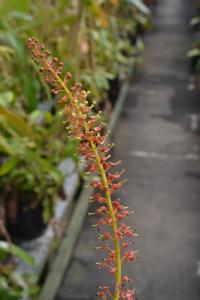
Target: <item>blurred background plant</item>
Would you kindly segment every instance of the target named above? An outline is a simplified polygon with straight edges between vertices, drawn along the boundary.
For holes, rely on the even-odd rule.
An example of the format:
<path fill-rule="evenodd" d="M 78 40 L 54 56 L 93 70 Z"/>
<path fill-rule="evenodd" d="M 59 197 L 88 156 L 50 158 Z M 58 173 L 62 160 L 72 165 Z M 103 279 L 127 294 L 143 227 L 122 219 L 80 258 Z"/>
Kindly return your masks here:
<path fill-rule="evenodd" d="M 25 251 L 21 248 L 13 244 L 9 235 L 4 225 L 2 218 L 0 218 L 0 298 L 6 300 L 29 299 L 36 299 L 39 292 L 39 287 L 35 285 L 34 275 L 28 274 L 22 274 L 18 271 L 16 267 L 18 262 L 21 261 L 25 264 L 32 267 L 35 265 L 33 258 Z"/>
<path fill-rule="evenodd" d="M 71 141 L 66 148 L 64 145 L 64 131 L 60 124 L 60 114 L 56 113 L 53 116 L 49 111 L 44 112 L 37 110 L 27 115 L 26 113 L 17 114 L 15 109 L 10 109 L 0 105 L 0 126 L 1 130 L 0 141 L 0 147 L 1 159 L 0 174 L 1 178 L 0 185 L 1 196 L 0 198 L 2 206 L 4 206 L 7 223 L 8 227 L 10 222 L 18 232 L 17 224 L 19 218 L 19 225 L 24 227 L 22 220 L 22 215 L 18 216 L 22 199 L 26 199 L 24 209 L 28 210 L 28 206 L 32 210 L 38 207 L 38 203 L 42 208 L 42 212 L 43 220 L 46 224 L 54 215 L 54 209 L 58 195 L 65 199 L 63 187 L 64 177 L 59 167 L 60 163 L 68 156 L 72 157 L 75 151 L 76 144 Z M 33 227 L 39 226 L 37 218 L 34 223 Z M 30 235 L 30 228 L 26 227 L 27 235 Z"/>
<path fill-rule="evenodd" d="M 198 91 L 200 91 L 200 1 L 198 0 L 196 2 L 196 15 L 191 19 L 190 24 L 191 27 L 193 31 L 193 43 L 192 48 L 188 51 L 187 55 L 190 60 L 191 70 L 193 74 L 195 74 L 197 86 Z"/>
<path fill-rule="evenodd" d="M 80 79 L 85 83 L 87 88 L 92 91 L 98 102 L 108 100 L 109 81 L 119 76 L 122 65 L 128 67 L 134 59 L 143 48 L 141 36 L 150 26 L 149 10 L 140 0 L 106 1 L 99 0 L 97 1 L 86 0 L 64 1 L 44 1 L 36 0 L 34 3 L 28 0 L 12 1 L 1 0 L 2 4 L 0 10 L 1 19 L 0 24 L 1 81 L 0 82 L 0 93 L 10 92 L 10 96 L 13 100 L 13 105 L 19 105 L 29 112 L 38 108 L 39 101 L 51 100 L 52 96 L 45 82 L 40 75 L 34 65 L 27 56 L 25 47 L 28 37 L 33 35 L 40 38 L 51 49 L 53 49 L 53 53 L 65 62 L 64 69 L 69 71 L 74 75 L 76 80 Z"/>

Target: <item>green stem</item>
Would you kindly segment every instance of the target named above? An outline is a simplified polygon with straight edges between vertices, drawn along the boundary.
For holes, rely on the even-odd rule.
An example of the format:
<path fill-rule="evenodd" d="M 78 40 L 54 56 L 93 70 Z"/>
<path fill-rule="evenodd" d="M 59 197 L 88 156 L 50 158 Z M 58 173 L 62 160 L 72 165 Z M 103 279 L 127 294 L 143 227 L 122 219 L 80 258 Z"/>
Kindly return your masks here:
<path fill-rule="evenodd" d="M 100 156 L 98 152 L 97 148 L 93 141 L 90 138 L 89 142 L 97 163 L 99 172 L 102 180 L 102 182 L 106 191 L 105 193 L 109 214 L 112 220 L 112 227 L 114 238 L 114 242 L 116 257 L 116 275 L 115 291 L 114 295 L 113 300 L 119 300 L 120 295 L 120 291 L 119 287 L 121 283 L 121 254 L 120 241 L 118 237 L 117 239 L 117 223 L 112 203 L 111 196 L 109 189 L 109 184 L 107 178 L 106 173 L 101 162 Z M 57 74 L 47 61 L 45 61 L 46 64 L 54 75 L 65 91 L 68 96 L 73 100 L 73 96 L 63 81 Z M 84 130 L 88 133 L 89 133 L 89 129 L 86 122 L 84 122 Z M 77 105 L 77 110 L 79 110 L 78 103 Z"/>
<path fill-rule="evenodd" d="M 119 291 L 119 287 L 121 283 L 121 255 L 120 242 L 118 238 L 117 237 L 117 223 L 115 215 L 113 208 L 110 191 L 109 190 L 109 186 L 106 174 L 102 164 L 100 158 L 99 154 L 95 145 L 91 140 L 90 144 L 93 151 L 94 152 L 96 161 L 98 165 L 98 169 L 102 180 L 102 182 L 106 190 L 107 190 L 105 194 L 110 217 L 112 218 L 112 228 L 114 236 L 114 241 L 116 257 L 116 279 L 115 292 L 113 300 L 118 300 L 120 295 L 119 296 L 120 289 Z"/>

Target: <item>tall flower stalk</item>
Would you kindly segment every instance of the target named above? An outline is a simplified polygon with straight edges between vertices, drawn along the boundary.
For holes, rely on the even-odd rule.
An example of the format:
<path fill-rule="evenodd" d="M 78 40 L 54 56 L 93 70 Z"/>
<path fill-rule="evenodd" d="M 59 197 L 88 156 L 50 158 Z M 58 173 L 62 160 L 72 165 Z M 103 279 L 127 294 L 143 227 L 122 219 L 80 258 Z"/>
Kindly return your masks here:
<path fill-rule="evenodd" d="M 52 58 L 50 52 L 46 50 L 44 45 L 38 44 L 37 38 L 29 38 L 28 45 L 32 52 L 32 57 L 36 64 L 38 64 L 46 82 L 51 86 L 51 90 L 53 94 L 57 95 L 59 103 L 63 105 L 64 122 L 69 134 L 77 138 L 79 146 L 79 155 L 83 157 L 87 162 L 87 174 L 89 175 L 94 173 L 98 175 L 97 179 L 91 180 L 91 186 L 95 188 L 98 192 L 88 200 L 99 204 L 92 214 L 99 216 L 98 222 L 93 226 L 98 228 L 99 233 L 97 238 L 101 241 L 97 249 L 101 250 L 105 253 L 105 257 L 102 261 L 97 263 L 98 268 L 107 268 L 112 275 L 113 273 L 115 280 L 115 285 L 114 289 L 107 286 L 100 287 L 97 296 L 104 300 L 108 299 L 117 300 L 121 299 L 134 300 L 135 290 L 128 289 L 127 284 L 131 281 L 127 275 L 122 274 L 122 267 L 124 263 L 134 261 L 137 257 L 137 251 L 130 250 L 129 247 L 132 243 L 127 239 L 136 236 L 135 231 L 122 222 L 130 213 L 127 206 L 120 201 L 113 198 L 113 193 L 120 188 L 125 181 L 120 179 L 124 171 L 110 171 L 115 167 L 120 164 L 120 161 L 114 163 L 110 161 L 110 151 L 113 145 L 106 142 L 107 134 L 105 134 L 105 125 L 101 120 L 101 112 L 95 114 L 93 109 L 94 104 L 90 105 L 87 99 L 88 92 L 82 89 L 81 83 L 76 83 L 71 87 L 69 87 L 69 82 L 72 77 L 71 73 L 62 74 L 62 70 L 63 64 L 56 57 Z"/>

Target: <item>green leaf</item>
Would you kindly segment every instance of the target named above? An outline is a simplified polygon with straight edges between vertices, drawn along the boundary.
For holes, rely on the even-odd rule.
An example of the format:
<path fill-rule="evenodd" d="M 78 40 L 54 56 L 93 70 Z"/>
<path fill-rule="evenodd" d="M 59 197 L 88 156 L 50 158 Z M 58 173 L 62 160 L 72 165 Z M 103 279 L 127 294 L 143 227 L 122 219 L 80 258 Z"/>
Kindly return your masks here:
<path fill-rule="evenodd" d="M 5 38 L 9 44 L 13 49 L 15 53 L 15 59 L 18 64 L 20 67 L 23 66 L 26 58 L 25 56 L 25 52 L 24 47 L 18 36 L 15 33 L 10 30 L 12 30 L 8 24 L 7 23 L 4 25 L 6 30 L 7 30 L 4 34 Z"/>
<path fill-rule="evenodd" d="M 15 245 L 12 245 L 12 253 L 17 257 L 21 259 L 22 261 L 31 266 L 34 266 L 35 264 L 33 257 L 29 255 L 26 251 L 19 247 Z M 11 252 L 11 248 L 9 244 L 8 243 L 4 241 L 0 241 L 0 251 L 3 251 L 8 254 Z"/>
<path fill-rule="evenodd" d="M 140 0 L 125 0 L 128 2 L 133 5 L 141 12 L 147 15 L 151 15 L 149 14 L 151 13 L 148 7 Z"/>
<path fill-rule="evenodd" d="M 14 95 L 12 91 L 8 91 L 6 92 L 0 93 L 0 105 L 3 105 L 1 106 L 7 107 L 13 104 L 14 102 Z"/>
<path fill-rule="evenodd" d="M 28 75 L 30 74 L 23 73 L 25 74 L 21 74 L 21 81 L 23 86 L 24 92 L 27 98 L 27 108 L 29 112 L 30 112 L 34 111 L 37 107 L 38 106 L 37 91 L 36 81 L 32 78 Z"/>
<path fill-rule="evenodd" d="M 44 113 L 45 112 L 40 111 L 42 110 L 37 109 L 33 111 L 29 114 L 29 119 L 31 123 L 35 123 L 38 122 L 39 119 L 43 117 Z"/>
<path fill-rule="evenodd" d="M 77 153 L 78 143 L 76 139 L 71 139 L 67 144 L 65 147 L 64 154 L 65 157 L 73 157 L 74 154 Z"/>
<path fill-rule="evenodd" d="M 53 167 L 50 171 L 49 169 L 49 174 L 47 175 L 51 176 L 54 181 L 55 184 L 57 185 L 61 185 L 61 184 L 63 181 L 63 176 L 61 172 L 61 171 L 55 168 L 53 170 Z"/>
<path fill-rule="evenodd" d="M 191 22 L 190 20 L 190 25 L 193 26 L 195 26 L 199 24 L 200 22 L 200 18 L 198 17 L 194 17 L 196 18 L 192 18 Z"/>
<path fill-rule="evenodd" d="M 200 56 L 200 49 L 196 48 L 193 49 L 189 51 L 188 50 L 187 57 L 190 58 L 197 56 Z"/>
<path fill-rule="evenodd" d="M 29 8 L 29 0 L 3 0 L 1 4 L 0 11 L 1 17 L 4 14 L 10 13 L 12 11 L 17 11 L 24 12 L 24 13 L 28 12 Z"/>
<path fill-rule="evenodd" d="M 28 22 L 33 21 L 34 19 L 32 15 L 28 14 L 18 11 L 12 11 L 11 15 L 17 19 L 22 20 Z"/>
<path fill-rule="evenodd" d="M 3 290 L 8 290 L 9 287 L 7 282 L 5 278 L 6 277 L 4 277 L 0 275 L 0 291 Z"/>
<path fill-rule="evenodd" d="M 3 176 L 7 174 L 15 168 L 18 162 L 18 158 L 16 157 L 12 157 L 8 159 L 3 163 L 4 164 L 0 166 L 0 176 Z"/>
<path fill-rule="evenodd" d="M 0 133 L 0 151 L 7 154 L 11 155 L 15 155 L 15 151 L 12 146 L 8 143 L 5 137 L 3 137 Z"/>
<path fill-rule="evenodd" d="M 143 51 L 144 49 L 144 43 L 142 39 L 140 38 L 137 39 L 136 47 L 138 51 Z"/>
<path fill-rule="evenodd" d="M 9 125 L 21 135 L 24 136 L 28 136 L 32 138 L 33 138 L 35 134 L 34 134 L 33 130 L 29 127 L 23 119 L 15 113 L 11 111 L 0 105 L 0 116 L 2 116 L 6 117 L 6 118 L 9 123 Z"/>
<path fill-rule="evenodd" d="M 0 54 L 3 55 L 9 53 L 9 54 L 13 54 L 14 52 L 14 50 L 10 47 L 4 45 L 0 45 Z"/>

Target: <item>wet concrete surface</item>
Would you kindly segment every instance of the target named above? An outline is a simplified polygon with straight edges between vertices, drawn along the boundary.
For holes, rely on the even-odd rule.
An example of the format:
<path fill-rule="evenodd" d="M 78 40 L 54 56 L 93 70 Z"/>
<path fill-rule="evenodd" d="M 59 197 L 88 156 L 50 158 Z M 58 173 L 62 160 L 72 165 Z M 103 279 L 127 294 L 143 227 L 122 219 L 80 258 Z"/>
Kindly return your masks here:
<path fill-rule="evenodd" d="M 158 4 L 155 21 L 155 29 L 146 39 L 147 45 L 144 57 L 144 65 L 141 80 L 137 83 L 133 80 L 122 115 L 117 127 L 115 138 L 116 147 L 113 154 L 115 159 L 123 159 L 123 165 L 127 170 L 128 181 L 117 195 L 129 203 L 129 206 L 135 209 L 137 213 L 129 218 L 129 222 L 135 227 L 140 235 L 135 241 L 134 249 L 140 249 L 140 259 L 136 262 L 127 266 L 127 271 L 133 279 L 133 284 L 137 289 L 137 298 L 143 300 L 196 300 L 200 299 L 200 168 L 200 136 L 190 129 L 190 114 L 199 114 L 200 108 L 200 97 L 191 86 L 191 81 L 186 54 L 192 42 L 188 24 L 192 11 L 192 1 L 184 0 L 160 0 Z M 104 271 L 96 269 L 95 263 L 98 259 L 98 253 L 94 250 L 96 231 L 90 226 L 95 223 L 94 217 L 86 218 L 73 258 L 60 287 L 56 300 L 94 300 L 97 287 L 108 282 L 112 283 L 112 278 Z"/>

